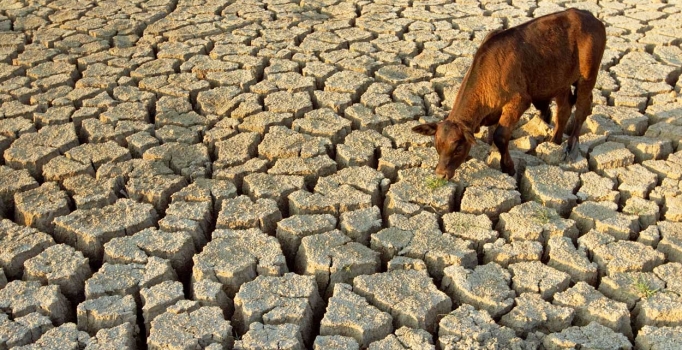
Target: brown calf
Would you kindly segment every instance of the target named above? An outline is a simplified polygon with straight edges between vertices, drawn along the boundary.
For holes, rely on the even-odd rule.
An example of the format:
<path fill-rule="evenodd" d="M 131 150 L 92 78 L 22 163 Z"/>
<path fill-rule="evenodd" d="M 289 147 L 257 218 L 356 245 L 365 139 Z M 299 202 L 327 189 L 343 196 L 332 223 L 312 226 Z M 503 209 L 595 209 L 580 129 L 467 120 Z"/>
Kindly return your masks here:
<path fill-rule="evenodd" d="M 463 80 L 450 113 L 446 119 L 437 123 L 422 124 L 414 127 L 413 131 L 425 135 L 435 135 L 435 146 L 439 156 L 436 174 L 447 179 L 451 177 L 467 156 L 471 147 L 475 142 L 474 134 L 481 125 L 488 126 L 498 124 L 493 136 L 494 142 L 501 154 L 501 169 L 512 176 L 515 172 L 513 161 L 508 151 L 508 143 L 513 129 L 523 113 L 533 104 L 540 110 L 544 120 L 550 121 L 549 103 L 554 99 L 557 105 L 557 112 L 554 119 L 555 124 L 552 142 L 561 144 L 565 125 L 570 116 L 573 104 L 576 104 L 575 119 L 565 151 L 567 155 L 573 154 L 577 147 L 580 129 L 592 108 L 592 90 L 595 85 L 606 41 L 605 26 L 588 11 L 569 9 L 564 11 L 540 17 L 515 27 L 491 33 L 483 42 L 475 54 L 472 65 Z M 570 90 L 575 86 L 575 94 Z"/>

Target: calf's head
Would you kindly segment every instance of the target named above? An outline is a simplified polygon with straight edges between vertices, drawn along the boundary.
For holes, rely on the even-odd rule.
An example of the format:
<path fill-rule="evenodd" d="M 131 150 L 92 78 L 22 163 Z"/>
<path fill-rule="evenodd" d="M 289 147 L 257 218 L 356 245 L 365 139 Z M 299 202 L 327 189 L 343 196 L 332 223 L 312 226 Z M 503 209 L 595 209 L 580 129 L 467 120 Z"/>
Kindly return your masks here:
<path fill-rule="evenodd" d="M 415 126 L 411 129 L 417 133 L 428 136 L 435 135 L 435 140 L 434 144 L 439 155 L 439 160 L 435 171 L 438 176 L 442 178 L 449 179 L 453 176 L 455 171 L 466 159 L 471 147 L 475 142 L 475 138 L 471 129 L 457 121 L 445 120 L 437 123 L 428 123 Z"/>

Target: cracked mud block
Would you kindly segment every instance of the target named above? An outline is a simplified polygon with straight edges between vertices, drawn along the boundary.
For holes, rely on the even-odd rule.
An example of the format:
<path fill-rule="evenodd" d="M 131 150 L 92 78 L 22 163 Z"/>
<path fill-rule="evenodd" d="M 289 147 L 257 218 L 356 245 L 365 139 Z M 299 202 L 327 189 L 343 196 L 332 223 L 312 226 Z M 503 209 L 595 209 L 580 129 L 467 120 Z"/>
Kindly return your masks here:
<path fill-rule="evenodd" d="M 216 142 L 214 155 L 216 159 L 214 166 L 216 169 L 220 169 L 237 165 L 243 164 L 257 155 L 257 146 L 261 141 L 261 137 L 259 134 L 252 132 L 242 132 L 223 141 Z"/>
<path fill-rule="evenodd" d="M 514 329 L 517 335 L 524 338 L 531 332 L 538 331 L 545 334 L 559 332 L 571 326 L 574 315 L 574 310 L 570 308 L 553 305 L 543 299 L 540 295 L 532 293 L 524 293 L 515 299 L 515 307 L 508 313 L 503 316 L 500 320 L 501 325 Z"/>
<path fill-rule="evenodd" d="M 309 158 L 304 158 L 298 157 L 277 159 L 272 167 L 267 170 L 268 174 L 275 175 L 290 175 L 303 176 L 305 184 L 307 188 L 313 188 L 319 177 L 329 176 L 335 173 L 337 169 L 337 163 L 326 154 Z"/>
<path fill-rule="evenodd" d="M 279 91 L 267 95 L 263 100 L 265 108 L 267 111 L 275 113 L 292 113 L 295 119 L 302 118 L 307 113 L 313 110 L 313 106 L 309 92 L 299 92 Z"/>
<path fill-rule="evenodd" d="M 369 350 L 407 349 L 412 350 L 431 350 L 435 349 L 432 335 L 422 329 L 417 329 L 404 326 L 395 331 L 395 333 L 389 335 L 385 338 L 379 341 L 373 343 L 367 348 Z"/>
<path fill-rule="evenodd" d="M 122 296 L 117 295 L 115 296 L 103 296 L 95 299 L 87 300 L 79 304 L 77 308 L 77 321 L 78 329 L 93 335 L 97 334 L 100 330 L 104 330 L 122 325 L 128 323 L 137 333 L 137 307 L 134 299 L 132 295 Z"/>
<path fill-rule="evenodd" d="M 285 216 L 288 214 L 288 196 L 295 191 L 300 190 L 306 187 L 303 176 L 287 175 L 275 175 L 260 173 L 254 173 L 244 177 L 242 187 L 242 193 L 249 196 L 253 200 L 257 200 L 263 198 L 267 198 L 275 201 L 280 212 Z"/>
<path fill-rule="evenodd" d="M 235 185 L 229 181 L 210 179 L 205 179 L 200 178 L 194 179 L 193 183 L 179 191 L 174 193 L 171 197 L 174 204 L 176 201 L 185 202 L 206 202 L 211 204 L 211 211 L 222 207 L 222 203 L 225 199 L 234 198 L 237 196 L 237 190 Z"/>
<path fill-rule="evenodd" d="M 317 336 L 313 345 L 313 350 L 322 350 L 326 349 L 333 350 L 359 350 L 360 348 L 358 343 L 351 337 L 334 335 L 332 336 Z"/>
<path fill-rule="evenodd" d="M 4 314 L 0 314 L 0 344 L 6 348 L 11 348 L 26 345 L 36 341 L 46 332 L 54 328 L 49 318 L 38 313 L 34 312 L 22 317 L 18 317 L 13 320 L 9 319 L 8 315 Z"/>
<path fill-rule="evenodd" d="M 368 303 L 365 299 L 352 292 L 352 286 L 340 283 L 334 286 L 333 296 L 329 299 L 327 309 L 320 325 L 320 336 L 329 336 L 336 335 L 350 337 L 356 341 L 362 347 L 367 347 L 373 342 L 380 340 L 384 338 L 393 332 L 392 318 L 390 314 L 382 311 Z"/>
<path fill-rule="evenodd" d="M 645 326 L 640 329 L 635 340 L 635 347 L 639 349 L 661 350 L 666 349 L 673 349 L 681 344 L 682 344 L 682 331 L 681 327 L 659 327 Z"/>
<path fill-rule="evenodd" d="M 339 283 L 351 283 L 354 278 L 360 275 L 368 275 L 379 271 L 380 267 L 379 253 L 374 251 L 359 243 L 353 241 L 338 230 L 334 230 L 324 233 L 303 237 L 295 259 L 295 269 L 297 273 L 314 276 L 321 296 L 326 299 L 331 297 L 335 285 Z"/>
<path fill-rule="evenodd" d="M 586 282 L 591 285 L 596 285 L 598 274 L 598 267 L 596 263 L 590 261 L 587 256 L 585 251 L 576 249 L 571 240 L 566 237 L 553 237 L 548 241 L 545 253 L 545 257 L 549 257 L 547 264 L 548 266 L 571 275 L 571 281 L 575 283 L 582 281 Z"/>
<path fill-rule="evenodd" d="M 374 130 L 355 130 L 345 138 L 344 143 L 336 146 L 336 156 L 335 160 L 339 164 L 339 168 L 343 168 L 351 166 L 361 166 L 366 165 L 372 167 L 376 166 L 378 151 L 381 147 L 391 148 L 392 144 L 389 139 Z"/>
<path fill-rule="evenodd" d="M 43 171 L 43 167 L 52 159 L 61 154 L 67 153 L 79 144 L 73 124 L 64 124 L 66 125 L 50 126 L 44 127 L 36 133 L 29 133 L 23 135 L 13 142 L 9 148 L 4 153 L 5 164 L 15 169 L 27 169 L 33 178 L 42 179 Z"/>
<path fill-rule="evenodd" d="M 641 52 L 637 51 L 628 53 L 620 59 L 619 63 L 608 70 L 619 76 L 626 77 L 648 82 L 667 82 L 670 84 L 679 73 L 679 69 L 675 67 L 660 63 L 654 59 L 651 55 L 645 52 Z"/>
<path fill-rule="evenodd" d="M 648 170 L 644 167 L 638 164 L 634 164 L 625 168 L 612 169 L 608 169 L 604 172 L 605 176 L 609 177 L 618 184 L 617 188 L 620 193 L 621 204 L 624 204 L 629 198 L 636 197 L 647 199 L 650 193 L 656 186 L 658 182 L 658 178 L 656 174 Z"/>
<path fill-rule="evenodd" d="M 392 140 L 397 148 L 406 148 L 410 146 L 429 146 L 433 143 L 433 139 L 428 136 L 417 135 L 410 129 L 420 123 L 414 119 L 424 114 L 420 107 L 414 106 L 410 106 L 402 102 L 390 102 L 375 108 L 376 116 L 388 118 L 393 125 L 389 125 L 382 129 L 382 134 Z"/>
<path fill-rule="evenodd" d="M 655 293 L 661 291 L 665 288 L 665 282 L 657 277 L 654 273 L 648 272 L 618 272 L 602 277 L 598 290 L 603 294 L 609 298 L 626 304 L 631 311 L 639 301 L 648 298 L 648 293 Z"/>
<path fill-rule="evenodd" d="M 462 212 L 473 214 L 485 214 L 494 222 L 498 220 L 499 215 L 510 210 L 516 205 L 521 204 L 521 194 L 515 190 L 506 190 L 494 188 L 480 187 L 474 186 L 470 186 L 465 189 L 461 199 L 460 207 Z"/>
<path fill-rule="evenodd" d="M 443 281 L 441 286 L 457 305 L 469 304 L 486 311 L 493 317 L 498 317 L 508 312 L 513 306 L 515 294 L 514 290 L 510 289 L 511 276 L 509 272 L 495 263 L 490 263 L 470 269 L 460 266 L 451 266 L 445 269 Z"/>
<path fill-rule="evenodd" d="M 381 68 L 375 73 L 377 80 L 383 82 L 393 85 L 397 85 L 409 83 L 415 83 L 425 81 L 432 77 L 431 73 L 425 70 L 405 66 L 399 64 L 397 65 L 388 65 Z"/>
<path fill-rule="evenodd" d="M 382 265 L 386 265 L 390 260 L 397 256 L 403 256 L 416 259 L 421 259 L 426 263 L 429 273 L 437 280 L 441 280 L 447 267 L 453 265 L 463 266 L 467 268 L 473 268 L 477 263 L 477 257 L 470 242 L 433 230 L 406 230 L 396 227 L 391 227 L 382 230 L 371 236 L 370 247 L 380 253 Z"/>
<path fill-rule="evenodd" d="M 233 300 L 228 297 L 223 290 L 223 284 L 209 280 L 202 280 L 200 281 L 193 281 L 191 287 L 191 299 L 197 302 L 202 306 L 215 306 L 220 308 L 228 320 L 233 315 L 234 309 Z"/>
<path fill-rule="evenodd" d="M 474 347 L 479 348 L 497 347 L 512 348 L 523 346 L 523 340 L 517 337 L 513 329 L 496 324 L 487 311 L 475 309 L 472 305 L 464 304 L 460 307 L 446 315 L 440 320 L 438 335 L 438 343 L 441 349 L 453 349 Z"/>
<path fill-rule="evenodd" d="M 576 194 L 581 201 L 592 201 L 596 202 L 605 201 L 612 202 L 618 204 L 620 201 L 620 192 L 615 191 L 617 182 L 607 177 L 602 177 L 594 172 L 589 172 L 580 175 L 580 180 L 581 182 L 579 191 Z"/>
<path fill-rule="evenodd" d="M 43 179 L 46 181 L 54 181 L 61 182 L 75 176 L 86 175 L 94 176 L 95 172 L 94 169 L 90 163 L 85 164 L 72 160 L 60 155 L 50 160 L 43 168 Z"/>
<path fill-rule="evenodd" d="M 324 195 L 332 194 L 338 188 L 344 185 L 350 186 L 371 196 L 372 205 L 379 205 L 383 194 L 386 193 L 389 183 L 384 177 L 382 173 L 374 169 L 367 166 L 362 166 L 358 167 L 350 167 L 342 169 L 332 175 L 320 177 L 315 187 L 315 192 Z"/>
<path fill-rule="evenodd" d="M 664 254 L 650 247 L 638 242 L 624 241 L 618 241 L 595 246 L 591 250 L 592 260 L 598 265 L 601 276 L 607 275 L 611 275 L 617 272 L 650 272 L 656 267 L 663 263 L 665 259 Z"/>
<path fill-rule="evenodd" d="M 279 126 L 290 127 L 294 116 L 290 113 L 284 113 L 263 112 L 245 117 L 237 127 L 240 132 L 255 132 L 262 136 L 267 133 L 272 126 Z"/>
<path fill-rule="evenodd" d="M 670 292 L 665 289 L 654 293 L 651 297 L 641 299 L 636 305 L 632 312 L 633 325 L 636 329 L 640 329 L 645 326 L 652 326 L 661 327 L 665 326 L 672 327 L 678 327 L 682 326 L 682 317 L 679 311 L 682 306 L 682 298 L 674 292 Z"/>
<path fill-rule="evenodd" d="M 86 300 L 94 299 L 103 296 L 119 295 L 121 296 L 132 295 L 139 305 L 140 298 L 139 291 L 143 288 L 147 288 L 165 281 L 172 281 L 177 280 L 177 275 L 167 260 L 155 257 L 151 257 L 146 264 L 114 264 L 106 263 L 85 282 L 85 294 Z"/>
<path fill-rule="evenodd" d="M 271 234 L 275 233 L 277 222 L 281 220 L 282 216 L 274 200 L 266 198 L 261 198 L 254 201 L 247 196 L 242 195 L 234 198 L 224 200 L 217 219 L 216 228 L 221 229 L 240 229 L 257 228 L 266 233 Z"/>
<path fill-rule="evenodd" d="M 640 229 L 639 222 L 639 217 L 618 212 L 618 206 L 610 202 L 584 202 L 573 208 L 569 218 L 575 221 L 577 227 L 582 235 L 594 229 L 600 232 L 609 234 L 618 240 L 628 240 L 638 233 Z"/>
<path fill-rule="evenodd" d="M 358 209 L 358 210 L 341 213 L 339 220 L 339 228 L 343 233 L 354 241 L 364 245 L 369 245 L 371 235 L 382 229 L 382 220 L 379 208 L 380 207 L 374 206 L 370 208 Z"/>
<path fill-rule="evenodd" d="M 206 245 L 201 253 L 195 255 L 193 259 L 194 263 L 192 273 L 192 284 L 207 280 L 221 283 L 224 292 L 228 297 L 233 298 L 243 284 L 253 280 L 258 276 L 281 276 L 288 271 L 285 259 L 281 252 L 279 244 L 275 238 L 267 235 L 256 229 L 246 230 L 216 230 L 213 234 L 213 240 Z"/>
<path fill-rule="evenodd" d="M 660 221 L 657 225 L 661 239 L 657 246 L 657 250 L 665 254 L 667 260 L 673 262 L 682 262 L 682 223 L 666 221 Z"/>
<path fill-rule="evenodd" d="M 593 148 L 589 156 L 590 170 L 596 172 L 601 175 L 605 173 L 607 169 L 613 169 L 625 167 L 634 164 L 635 158 L 634 154 L 625 148 L 623 144 L 615 142 L 607 142 Z"/>
<path fill-rule="evenodd" d="M 654 269 L 656 276 L 662 280 L 665 281 L 667 289 L 672 291 L 678 293 L 682 290 L 682 282 L 675 278 L 682 270 L 682 264 L 675 262 L 669 262 Z"/>
<path fill-rule="evenodd" d="M 449 182 L 438 188 L 429 188 L 428 183 L 428 179 L 433 176 L 432 171 L 428 169 L 414 168 L 398 171 L 398 177 L 397 182 L 391 185 L 385 199 L 384 206 L 384 216 L 387 217 L 393 214 L 402 214 L 408 216 L 412 216 L 424 211 L 434 212 L 440 215 L 453 211 L 455 198 L 456 186 L 453 182 Z"/>
<path fill-rule="evenodd" d="M 544 206 L 555 209 L 561 216 L 566 217 L 577 202 L 578 198 L 575 194 L 580 184 L 579 174 L 574 172 L 565 171 L 558 167 L 546 165 L 527 167 L 521 179 L 520 190 L 525 201 L 532 200 L 539 202 Z"/>
<path fill-rule="evenodd" d="M 483 263 L 495 262 L 504 268 L 507 268 L 511 264 L 522 262 L 540 261 L 543 254 L 543 247 L 542 243 L 535 241 L 522 240 L 518 241 L 513 241 L 507 244 L 504 239 L 500 238 L 493 243 L 486 243 L 483 247 Z"/>
<path fill-rule="evenodd" d="M 565 291 L 569 286 L 572 278 L 566 273 L 545 265 L 539 261 L 532 261 L 530 262 L 521 262 L 509 265 L 508 269 L 512 276 L 512 288 L 519 296 L 523 293 L 536 293 L 546 300 L 552 300 L 555 293 Z"/>
<path fill-rule="evenodd" d="M 28 260 L 36 256 L 55 243 L 52 237 L 47 234 L 32 228 L 18 225 L 7 219 L 2 219 L 0 222 L 0 266 L 7 278 L 13 279 L 17 279 L 21 278 L 24 271 L 24 263 Z"/>
<path fill-rule="evenodd" d="M 170 307 L 174 305 L 180 300 L 184 300 L 183 287 L 182 283 L 175 281 L 165 281 L 148 288 L 142 288 L 140 292 L 142 307 L 142 316 L 144 320 L 145 327 L 148 337 L 151 327 L 151 323 L 156 317 L 165 312 Z"/>
<path fill-rule="evenodd" d="M 37 188 L 14 194 L 15 212 L 15 221 L 19 224 L 32 227 L 49 234 L 53 234 L 54 230 L 53 220 L 58 217 L 70 214 L 69 204 L 70 200 L 66 192 L 60 190 L 59 186 L 53 182 L 47 182 Z"/>
<path fill-rule="evenodd" d="M 308 135 L 280 126 L 273 126 L 265 136 L 258 146 L 258 153 L 261 158 L 265 158 L 271 163 L 280 158 L 290 158 L 295 157 L 308 158 L 328 154 L 332 146 L 331 141 L 326 138 Z"/>
<path fill-rule="evenodd" d="M 635 156 L 635 163 L 641 163 L 647 160 L 658 160 L 667 158 L 669 154 L 673 153 L 673 148 L 671 140 L 661 140 L 656 138 L 632 136 L 618 135 L 613 136 L 609 136 L 608 140 L 624 144 Z"/>
<path fill-rule="evenodd" d="M 339 71 L 327 78 L 324 82 L 324 91 L 347 93 L 350 93 L 353 101 L 358 101 L 360 96 L 363 94 L 373 81 L 373 79 L 362 73 L 350 71 Z"/>
<path fill-rule="evenodd" d="M 103 245 L 113 238 L 131 235 L 137 232 L 155 225 L 157 217 L 156 212 L 150 204 L 139 203 L 126 199 L 120 199 L 115 203 L 100 209 L 79 209 L 65 216 L 54 219 L 55 230 L 54 235 L 56 241 L 68 244 L 82 252 L 92 263 L 102 261 Z"/>
<path fill-rule="evenodd" d="M 130 153 L 127 149 L 120 146 L 111 140 L 103 143 L 89 143 L 78 146 L 66 152 L 65 155 L 68 159 L 84 164 L 91 164 L 96 170 L 101 166 L 108 162 L 117 163 L 132 159 Z"/>
<path fill-rule="evenodd" d="M 639 232 L 638 236 L 636 241 L 644 244 L 651 247 L 656 248 L 660 240 L 660 231 L 656 225 L 652 225 L 647 228 Z"/>
<path fill-rule="evenodd" d="M 328 108 L 321 108 L 306 113 L 303 118 L 294 120 L 290 128 L 297 132 L 313 136 L 326 138 L 331 140 L 333 144 L 341 143 L 347 135 L 351 133 L 351 122 L 343 118 L 338 115 L 339 111 L 335 111 Z"/>
<path fill-rule="evenodd" d="M 672 124 L 666 121 L 662 121 L 649 126 L 644 136 L 658 139 L 667 140 L 671 142 L 674 149 L 680 151 L 680 138 L 682 135 L 682 126 L 678 125 Z"/>
<path fill-rule="evenodd" d="M 338 220 L 333 216 L 329 214 L 311 214 L 309 215 L 293 215 L 288 218 L 282 220 L 277 223 L 276 236 L 282 246 L 282 249 L 287 258 L 292 261 L 298 250 L 302 238 L 307 236 L 321 233 L 333 230 L 336 226 Z"/>
<path fill-rule="evenodd" d="M 32 350 L 47 349 L 51 348 L 56 349 L 66 349 L 73 350 L 84 349 L 90 342 L 90 336 L 85 332 L 79 331 L 75 323 L 66 323 L 58 327 L 53 328 L 47 331 L 34 343 L 20 347 L 16 347 L 16 349 L 27 350 Z"/>
<path fill-rule="evenodd" d="M 114 204 L 117 200 L 116 191 L 119 186 L 115 179 L 97 179 L 93 176 L 89 175 L 78 175 L 76 176 L 67 178 L 62 181 L 62 186 L 65 190 L 72 198 L 77 209 L 89 209 L 100 208 Z"/>
<path fill-rule="evenodd" d="M 300 328 L 297 324 L 286 323 L 275 325 L 263 324 L 259 322 L 255 322 L 249 325 L 249 330 L 238 340 L 234 343 L 234 349 L 241 350 L 254 350 L 258 349 L 269 350 L 281 349 L 292 350 L 301 350 L 305 349 L 305 344 L 301 336 Z"/>
<path fill-rule="evenodd" d="M 609 299 L 591 286 L 584 282 L 578 282 L 571 288 L 563 292 L 556 293 L 552 304 L 571 308 L 575 310 L 575 315 L 573 324 L 577 326 L 585 326 L 592 322 L 596 322 L 611 329 L 616 332 L 623 334 L 629 338 L 633 337 L 630 321 L 630 314 L 626 304 Z"/>
<path fill-rule="evenodd" d="M 423 260 L 419 259 L 410 258 L 402 256 L 397 256 L 388 261 L 387 266 L 387 270 L 388 272 L 396 270 L 414 270 L 428 275 L 428 270 L 426 264 Z"/>
<path fill-rule="evenodd" d="M 496 228 L 506 240 L 512 241 L 523 240 L 527 240 L 536 241 L 545 244 L 551 237 L 558 236 L 576 239 L 579 234 L 578 230 L 574 221 L 569 219 L 564 219 L 552 208 L 546 207 L 535 201 L 531 201 L 516 206 L 506 213 L 502 213 Z"/>
<path fill-rule="evenodd" d="M 627 337 L 612 330 L 596 322 L 592 322 L 584 326 L 576 326 L 565 329 L 559 333 L 553 333 L 544 338 L 542 345 L 549 350 L 556 350 L 582 348 L 587 349 L 600 349 L 604 348 L 630 350 L 632 346 Z"/>
<path fill-rule="evenodd" d="M 634 136 L 640 136 L 644 134 L 649 124 L 649 118 L 643 115 L 635 108 L 630 108 L 622 106 L 614 106 L 596 105 L 590 118 L 600 117 L 604 118 L 613 123 L 615 123 L 620 130 L 627 135 Z M 595 130 L 590 131 L 600 134 L 604 134 L 603 130 Z"/>
<path fill-rule="evenodd" d="M 388 116 L 378 115 L 374 113 L 374 108 L 392 101 L 391 97 L 387 94 L 378 94 L 364 93 L 361 99 L 362 104 L 357 103 L 350 106 L 343 111 L 345 118 L 351 121 L 353 129 L 362 131 L 369 130 L 380 132 L 386 127 L 391 125 L 391 120 Z"/>
<path fill-rule="evenodd" d="M 26 281 L 16 280 L 8 283 L 0 292 L 0 309 L 9 316 L 14 319 L 28 315 L 35 312 L 48 317 L 56 327 L 72 319 L 73 313 L 70 303 L 62 293 L 58 285 L 41 286 L 40 282 L 36 281 Z"/>
<path fill-rule="evenodd" d="M 82 300 L 84 296 L 84 291 L 83 287 L 85 282 L 92 274 L 91 268 L 88 263 L 88 259 L 84 257 L 82 253 L 67 245 L 63 244 L 59 244 L 47 248 L 41 253 L 32 258 L 25 261 L 23 279 L 27 281 L 39 281 L 43 285 L 56 285 L 60 287 L 60 291 L 70 300 Z"/>
<path fill-rule="evenodd" d="M 243 334 L 247 332 L 249 326 L 255 322 L 263 321 L 265 325 L 275 325 L 285 323 L 296 324 L 300 330 L 300 335 L 306 344 L 313 343 L 311 337 L 314 317 L 318 317 L 322 313 L 323 302 L 317 290 L 317 286 L 313 276 L 303 276 L 287 273 L 280 277 L 268 276 L 258 276 L 255 280 L 245 283 L 236 295 L 234 300 L 235 306 L 235 313 L 232 320 L 233 326 L 238 334 Z"/>
<path fill-rule="evenodd" d="M 141 158 L 144 153 L 149 149 L 157 146 L 160 144 L 159 140 L 155 137 L 144 131 L 141 131 L 126 137 L 126 143 L 130 152 L 133 157 L 137 158 Z"/>
<path fill-rule="evenodd" d="M 206 147 L 202 144 L 192 144 L 192 145 L 174 142 L 169 142 L 147 150 L 143 155 L 143 160 L 158 160 L 163 162 L 176 173 L 181 175 L 188 179 L 195 178 L 203 178 L 207 177 L 211 170 L 210 158 Z"/>
<path fill-rule="evenodd" d="M 483 214 L 478 215 L 456 212 L 452 212 L 442 216 L 444 231 L 449 234 L 467 241 L 473 242 L 474 248 L 479 254 L 483 252 L 483 246 L 487 243 L 493 243 L 499 236 L 498 232 L 492 229 L 493 225 L 489 217 Z"/>
<path fill-rule="evenodd" d="M 382 148 L 380 150 L 380 157 L 376 168 L 385 175 L 384 176 L 394 182 L 396 181 L 398 171 L 416 167 L 425 166 L 424 161 L 419 155 L 404 149 Z"/>
<path fill-rule="evenodd" d="M 188 265 L 195 253 L 195 247 L 192 238 L 188 232 L 183 231 L 169 232 L 152 227 L 140 231 L 131 236 L 117 237 L 104 244 L 103 261 L 112 264 L 146 264 L 151 256 L 169 260 L 172 266 L 179 275 L 183 275 L 188 272 Z"/>
<path fill-rule="evenodd" d="M 184 301 L 179 301 L 165 312 L 154 319 L 151 324 L 150 335 L 147 341 L 148 349 L 164 349 L 173 346 L 183 349 L 208 348 L 213 344 L 218 344 L 220 348 L 232 348 L 234 341 L 231 323 L 223 318 L 222 311 L 217 307 L 201 307 L 196 302 Z"/>
<path fill-rule="evenodd" d="M 289 197 L 289 215 L 320 214 L 328 213 L 338 217 L 341 213 L 366 208 L 373 207 L 372 196 L 348 184 L 343 184 L 324 193 L 311 193 L 304 190 L 300 190 L 292 193 Z"/>
<path fill-rule="evenodd" d="M 95 336 L 90 339 L 90 343 L 86 347 L 87 350 L 103 350 L 111 346 L 115 347 L 116 349 L 127 350 L 131 350 L 135 348 L 134 327 L 129 323 L 124 323 L 119 326 L 107 329 L 103 329 L 97 332 Z"/>
<path fill-rule="evenodd" d="M 394 214 L 388 217 L 388 226 L 397 228 L 403 230 L 409 231 L 436 232 L 440 233 L 438 218 L 435 214 L 427 212 L 422 212 L 422 213 L 409 217 L 399 214 Z"/>
<path fill-rule="evenodd" d="M 358 294 L 366 298 L 368 302 L 383 311 L 390 313 L 393 318 L 393 324 L 396 328 L 404 326 L 422 329 L 429 331 L 434 330 L 441 315 L 450 311 L 452 304 L 451 300 L 442 292 L 438 290 L 429 277 L 422 273 L 413 270 L 403 271 L 398 270 L 369 276 L 365 275 L 356 277 L 353 282 L 353 290 Z"/>

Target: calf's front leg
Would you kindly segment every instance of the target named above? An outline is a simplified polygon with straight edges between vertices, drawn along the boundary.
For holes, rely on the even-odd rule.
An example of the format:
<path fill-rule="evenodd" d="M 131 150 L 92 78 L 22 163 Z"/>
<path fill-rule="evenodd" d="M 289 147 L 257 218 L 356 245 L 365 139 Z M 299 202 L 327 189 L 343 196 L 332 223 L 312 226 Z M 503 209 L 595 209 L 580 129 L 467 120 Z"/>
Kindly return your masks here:
<path fill-rule="evenodd" d="M 508 144 L 513 130 L 523 113 L 527 110 L 531 103 L 529 99 L 525 99 L 519 96 L 515 98 L 503 107 L 501 117 L 497 128 L 494 135 L 494 142 L 501 155 L 500 164 L 502 171 L 513 177 L 515 174 L 514 163 L 508 151 Z"/>

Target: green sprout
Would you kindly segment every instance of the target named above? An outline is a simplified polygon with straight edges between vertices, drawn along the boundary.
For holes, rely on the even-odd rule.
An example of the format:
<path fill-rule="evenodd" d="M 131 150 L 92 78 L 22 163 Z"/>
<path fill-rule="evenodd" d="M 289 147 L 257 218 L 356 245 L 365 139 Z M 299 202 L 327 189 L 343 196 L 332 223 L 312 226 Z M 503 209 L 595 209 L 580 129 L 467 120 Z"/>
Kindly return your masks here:
<path fill-rule="evenodd" d="M 633 281 L 635 287 L 642 297 L 643 296 L 644 298 L 648 298 L 656 294 L 659 290 L 659 288 L 653 290 L 648 281 L 644 280 L 641 274 L 637 279 L 637 280 Z"/>
<path fill-rule="evenodd" d="M 544 208 L 534 213 L 533 216 L 536 219 L 542 224 L 548 224 L 551 219 L 550 211 L 548 209 Z"/>
<path fill-rule="evenodd" d="M 438 177 L 429 177 L 425 180 L 426 184 L 426 185 L 429 189 L 434 190 L 443 186 L 449 181 L 445 179 Z"/>

